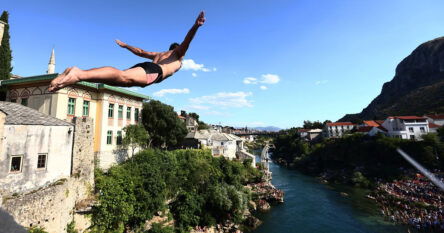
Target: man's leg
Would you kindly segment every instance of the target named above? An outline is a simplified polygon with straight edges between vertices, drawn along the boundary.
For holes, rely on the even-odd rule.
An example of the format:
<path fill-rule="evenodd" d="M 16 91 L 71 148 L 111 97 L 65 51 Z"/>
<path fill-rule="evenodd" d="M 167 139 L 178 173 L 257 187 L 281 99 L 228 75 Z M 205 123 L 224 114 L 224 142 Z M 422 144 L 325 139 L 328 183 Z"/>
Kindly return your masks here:
<path fill-rule="evenodd" d="M 91 82 L 102 83 L 115 86 L 122 86 L 126 87 L 135 86 L 141 86 L 143 87 L 151 83 L 147 80 L 147 76 L 143 68 L 137 67 L 129 69 L 122 71 L 112 67 L 108 67 L 96 68 L 88 70 L 82 70 L 76 67 L 74 67 L 67 69 L 68 72 L 60 75 L 55 79 L 51 82 L 50 86 L 49 91 L 56 91 L 66 86 L 74 84 L 80 81 L 86 81 Z"/>

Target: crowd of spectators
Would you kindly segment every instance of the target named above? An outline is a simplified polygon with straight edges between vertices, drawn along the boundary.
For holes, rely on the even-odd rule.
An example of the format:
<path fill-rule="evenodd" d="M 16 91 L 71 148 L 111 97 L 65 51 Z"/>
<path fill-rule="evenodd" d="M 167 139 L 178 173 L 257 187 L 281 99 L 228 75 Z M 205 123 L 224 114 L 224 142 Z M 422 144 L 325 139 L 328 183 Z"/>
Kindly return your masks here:
<path fill-rule="evenodd" d="M 416 174 L 413 178 L 393 181 L 389 183 L 378 183 L 378 187 L 375 196 L 376 201 L 381 205 L 383 214 L 389 217 L 392 221 L 405 223 L 411 225 L 419 230 L 444 231 L 444 192 L 426 178 L 419 174 Z M 444 174 L 436 171 L 435 176 L 442 181 L 444 181 Z"/>

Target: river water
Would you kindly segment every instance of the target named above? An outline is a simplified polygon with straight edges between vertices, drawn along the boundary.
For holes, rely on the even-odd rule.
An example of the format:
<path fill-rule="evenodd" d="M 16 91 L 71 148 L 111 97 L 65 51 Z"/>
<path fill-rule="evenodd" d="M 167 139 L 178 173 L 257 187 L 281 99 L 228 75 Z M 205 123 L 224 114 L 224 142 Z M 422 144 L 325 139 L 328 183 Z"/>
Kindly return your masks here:
<path fill-rule="evenodd" d="M 379 212 L 373 201 L 364 197 L 365 190 L 356 189 L 344 186 L 333 186 L 320 183 L 317 179 L 302 174 L 295 170 L 291 170 L 270 162 L 270 167 L 273 177 L 272 183 L 278 188 L 285 192 L 284 203 L 272 206 L 271 210 L 258 216 L 263 222 L 254 232 L 257 233 L 284 232 L 315 233 L 330 232 L 328 233 L 379 232 L 387 232 L 392 233 L 401 232 L 406 233 L 408 228 L 385 221 Z M 340 195 L 341 191 L 350 194 L 347 197 Z"/>

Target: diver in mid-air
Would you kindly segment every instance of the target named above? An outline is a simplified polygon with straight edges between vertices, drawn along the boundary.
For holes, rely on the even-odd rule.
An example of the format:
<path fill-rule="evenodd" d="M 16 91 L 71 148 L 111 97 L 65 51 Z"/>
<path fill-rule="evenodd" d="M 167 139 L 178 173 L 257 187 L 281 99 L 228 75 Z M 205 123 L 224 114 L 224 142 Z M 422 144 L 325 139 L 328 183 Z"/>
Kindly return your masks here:
<path fill-rule="evenodd" d="M 54 92 L 67 86 L 72 85 L 80 81 L 84 81 L 108 84 L 108 85 L 128 87 L 133 86 L 139 86 L 144 87 L 151 84 L 160 82 L 172 75 L 180 69 L 182 65 L 182 61 L 189 46 L 193 38 L 199 27 L 203 25 L 205 21 L 205 16 L 203 10 L 198 16 L 194 24 L 187 34 L 184 40 L 181 44 L 175 43 L 171 44 L 169 50 L 164 52 L 149 52 L 129 45 L 117 39 L 116 42 L 120 47 L 127 49 L 136 55 L 142 57 L 147 58 L 152 60 L 152 62 L 145 62 L 137 64 L 130 68 L 125 70 L 120 70 L 113 67 L 104 67 L 87 70 L 82 70 L 76 67 L 70 67 L 57 77 L 51 81 L 48 91 Z"/>

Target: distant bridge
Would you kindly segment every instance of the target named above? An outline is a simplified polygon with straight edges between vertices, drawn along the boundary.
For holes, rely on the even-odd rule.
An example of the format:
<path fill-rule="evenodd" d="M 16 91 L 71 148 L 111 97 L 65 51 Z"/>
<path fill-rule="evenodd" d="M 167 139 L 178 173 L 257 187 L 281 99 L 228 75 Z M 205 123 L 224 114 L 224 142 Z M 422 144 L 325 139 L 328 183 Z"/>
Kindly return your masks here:
<path fill-rule="evenodd" d="M 248 132 L 234 133 L 234 135 L 239 136 L 248 136 L 252 135 L 263 136 L 277 136 L 282 134 L 284 133 L 278 132 L 261 131 L 256 131 L 254 132 Z"/>

